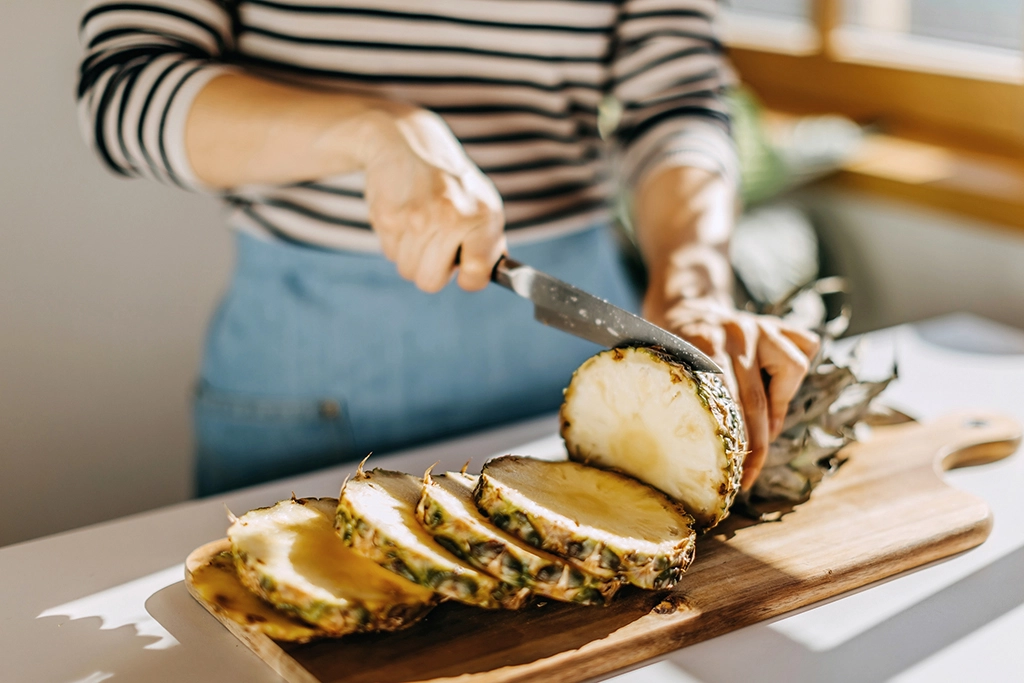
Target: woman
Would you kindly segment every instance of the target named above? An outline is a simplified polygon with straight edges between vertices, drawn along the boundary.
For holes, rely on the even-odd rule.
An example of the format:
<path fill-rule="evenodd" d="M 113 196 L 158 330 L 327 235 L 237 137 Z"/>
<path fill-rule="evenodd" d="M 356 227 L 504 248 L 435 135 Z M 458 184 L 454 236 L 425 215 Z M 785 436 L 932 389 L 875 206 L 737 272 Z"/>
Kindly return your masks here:
<path fill-rule="evenodd" d="M 198 492 L 203 495 L 555 409 L 572 370 L 597 348 L 532 322 L 528 306 L 487 285 L 492 266 L 507 249 L 514 257 L 629 308 L 639 305 L 609 231 L 608 204 L 617 180 L 633 192 L 638 240 L 651 277 L 642 308 L 645 316 L 691 340 L 720 361 L 744 410 L 751 448 L 743 484 L 752 483 L 818 342 L 812 335 L 732 308 L 726 247 L 734 213 L 736 172 L 722 92 L 728 73 L 712 29 L 714 0 L 141 0 L 130 4 L 94 0 L 82 18 L 84 57 L 78 94 L 84 132 L 108 166 L 122 175 L 148 177 L 225 197 L 238 238 L 238 260 L 232 284 L 210 328 L 195 406 Z M 617 161 L 614 180 L 598 128 L 598 107 L 606 96 L 621 104 L 622 115 L 612 139 Z M 456 287 L 446 287 L 461 249 Z"/>

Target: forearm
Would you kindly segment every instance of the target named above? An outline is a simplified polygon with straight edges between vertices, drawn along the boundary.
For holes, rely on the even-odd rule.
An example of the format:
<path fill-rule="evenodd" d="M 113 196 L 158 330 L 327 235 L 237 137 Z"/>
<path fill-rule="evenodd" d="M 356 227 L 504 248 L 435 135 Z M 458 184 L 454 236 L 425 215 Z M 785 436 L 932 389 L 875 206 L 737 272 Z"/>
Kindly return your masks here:
<path fill-rule="evenodd" d="M 645 313 L 652 314 L 665 311 L 678 301 L 702 299 L 723 303 L 731 303 L 733 277 L 728 257 L 728 243 L 736 211 L 736 192 L 732 182 L 719 174 L 693 167 L 672 167 L 652 174 L 637 187 L 634 196 L 634 220 L 639 246 L 648 269 L 649 283 L 644 305 Z"/>
<path fill-rule="evenodd" d="M 379 152 L 386 137 L 394 134 L 394 121 L 414 109 L 409 105 L 359 95 L 319 91 L 277 83 L 246 74 L 228 74 L 214 79 L 198 93 L 189 112 L 185 132 L 186 151 L 195 174 L 207 185 L 223 189 L 248 184 L 278 184 L 299 182 L 361 170 Z"/>

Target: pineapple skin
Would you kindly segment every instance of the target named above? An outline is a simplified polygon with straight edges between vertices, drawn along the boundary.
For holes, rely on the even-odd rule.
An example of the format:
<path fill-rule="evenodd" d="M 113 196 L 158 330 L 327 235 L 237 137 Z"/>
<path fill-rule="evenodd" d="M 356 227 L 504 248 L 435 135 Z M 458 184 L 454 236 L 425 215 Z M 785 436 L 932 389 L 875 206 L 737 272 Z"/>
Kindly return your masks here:
<path fill-rule="evenodd" d="M 718 426 L 718 435 L 722 442 L 728 462 L 728 468 L 725 474 L 725 482 L 719 492 L 722 497 L 720 507 L 709 517 L 698 518 L 694 516 L 699 526 L 705 530 L 714 527 L 728 516 L 731 507 L 740 491 L 744 460 L 748 452 L 746 428 L 738 403 L 734 400 L 720 377 L 711 373 L 690 373 L 684 366 L 676 364 L 680 372 L 690 376 L 695 383 L 698 395 L 713 415 Z"/>
<path fill-rule="evenodd" d="M 418 621 L 432 609 L 433 603 L 414 602 L 393 604 L 386 607 L 365 603 L 341 607 L 310 598 L 301 592 L 292 591 L 276 583 L 274 579 L 259 571 L 258 566 L 250 562 L 246 554 L 242 553 L 235 557 L 237 575 L 243 585 L 253 593 L 281 610 L 317 627 L 328 635 L 337 636 L 360 632 L 395 631 L 409 626 Z"/>
<path fill-rule="evenodd" d="M 719 376 L 713 373 L 692 372 L 683 364 L 659 348 L 651 347 L 632 347 L 631 349 L 615 348 L 600 353 L 587 360 L 575 371 L 565 392 L 565 398 L 559 413 L 560 431 L 570 459 L 592 466 L 600 466 L 593 462 L 590 453 L 581 451 L 576 445 L 570 433 L 572 426 L 566 413 L 574 388 L 574 379 L 598 358 L 607 354 L 616 360 L 624 359 L 627 351 L 632 350 L 647 354 L 657 360 L 666 364 L 674 382 L 692 385 L 697 396 L 714 418 L 727 462 L 718 491 L 720 504 L 713 510 L 687 510 L 701 530 L 707 530 L 715 526 L 727 517 L 740 488 L 743 471 L 743 463 L 748 451 L 745 425 L 740 408 Z M 644 482 L 658 489 L 657 482 Z M 631 475 L 642 480 L 643 476 Z"/>
<path fill-rule="evenodd" d="M 229 550 L 213 558 L 209 564 L 197 570 L 193 576 L 196 587 L 205 600 L 217 606 L 218 611 L 240 624 L 264 634 L 277 641 L 303 643 L 321 637 L 335 635 L 306 622 L 296 619 L 290 614 L 273 614 L 269 618 L 249 604 L 259 602 L 263 610 L 283 611 L 268 603 L 264 605 L 249 589 L 241 587 L 233 555 Z M 239 595 L 236 591 L 242 591 L 245 595 Z"/>
<path fill-rule="evenodd" d="M 617 579 L 642 588 L 658 590 L 672 588 L 681 578 L 694 559 L 696 533 L 692 533 L 668 552 L 653 555 L 638 552 L 628 547 L 617 547 L 576 532 L 541 516 L 532 514 L 521 509 L 504 495 L 502 487 L 484 472 L 480 478 L 475 494 L 478 507 L 500 528 L 532 545 L 570 560 L 591 575 L 610 580 Z"/>
<path fill-rule="evenodd" d="M 484 534 L 457 516 L 451 514 L 430 495 L 428 485 L 417 509 L 417 515 L 427 530 L 449 551 L 483 571 L 512 585 L 526 587 L 536 593 L 556 600 L 587 605 L 609 603 L 621 584 L 618 580 L 593 576 L 566 562 L 554 564 L 535 554 L 524 552 L 514 545 L 502 543 Z"/>
<path fill-rule="evenodd" d="M 488 575 L 472 576 L 454 571 L 440 569 L 417 553 L 404 548 L 382 531 L 374 528 L 347 506 L 343 489 L 334 526 L 344 542 L 356 552 L 404 578 L 430 589 L 447 598 L 487 609 L 520 609 L 532 595 L 529 590 L 494 578 Z"/>
<path fill-rule="evenodd" d="M 328 635 L 337 636 L 359 632 L 400 630 L 418 621 L 434 607 L 435 601 L 423 601 L 412 599 L 384 605 L 354 601 L 345 606 L 330 604 L 278 582 L 264 570 L 263 566 L 243 551 L 234 548 L 232 553 L 238 577 L 242 584 L 254 594 L 280 610 L 315 626 Z M 299 499 L 300 503 L 308 499 Z"/>

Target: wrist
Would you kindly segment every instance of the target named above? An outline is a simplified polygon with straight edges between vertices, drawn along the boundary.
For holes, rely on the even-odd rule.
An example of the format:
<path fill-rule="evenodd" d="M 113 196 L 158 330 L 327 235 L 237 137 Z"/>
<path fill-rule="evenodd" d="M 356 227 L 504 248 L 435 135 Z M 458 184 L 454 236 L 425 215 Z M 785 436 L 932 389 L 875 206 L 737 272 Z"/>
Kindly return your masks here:
<path fill-rule="evenodd" d="M 653 301 L 660 301 L 666 308 L 682 302 L 715 302 L 732 306 L 732 268 L 727 258 L 718 248 L 699 244 L 688 244 L 649 260 L 649 277 L 648 296 Z"/>
<path fill-rule="evenodd" d="M 413 107 L 383 100 L 368 99 L 359 102 L 357 107 L 352 108 L 350 100 L 346 101 L 342 95 L 341 103 L 348 104 L 348 112 L 329 126 L 315 143 L 316 148 L 328 163 L 333 159 L 345 159 L 360 170 L 364 170 L 376 161 L 387 156 L 401 138 L 397 122 L 399 118 L 408 114 Z"/>
<path fill-rule="evenodd" d="M 710 303 L 732 307 L 733 274 L 728 258 L 728 239 L 734 215 L 734 199 L 731 186 L 721 178 L 701 169 L 672 167 L 647 179 L 637 190 L 635 219 L 639 245 L 648 269 L 649 283 L 644 309 L 655 316 L 685 302 Z"/>

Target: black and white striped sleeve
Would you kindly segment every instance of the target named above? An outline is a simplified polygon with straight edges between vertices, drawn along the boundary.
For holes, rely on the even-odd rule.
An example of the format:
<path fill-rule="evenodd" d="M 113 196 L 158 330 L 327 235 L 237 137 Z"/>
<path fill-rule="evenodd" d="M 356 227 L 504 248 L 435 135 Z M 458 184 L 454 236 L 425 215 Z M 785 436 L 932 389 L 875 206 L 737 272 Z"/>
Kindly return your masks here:
<path fill-rule="evenodd" d="M 128 177 L 147 177 L 191 189 L 205 189 L 195 176 L 188 161 L 184 141 L 185 122 L 194 97 L 210 79 L 230 69 L 219 60 L 232 47 L 232 18 L 221 2 L 214 0 L 133 0 L 129 2 L 93 0 L 87 4 L 79 32 L 85 51 L 81 64 L 77 91 L 80 125 L 87 141 L 114 172 Z"/>
<path fill-rule="evenodd" d="M 621 152 L 621 172 L 626 186 L 633 187 L 648 174 L 667 167 L 693 166 L 719 173 L 738 183 L 738 163 L 730 132 L 730 117 L 723 93 L 733 78 L 713 29 L 716 0 L 625 0 L 616 30 L 616 49 L 611 68 L 611 93 L 623 108 L 617 134 Z"/>

